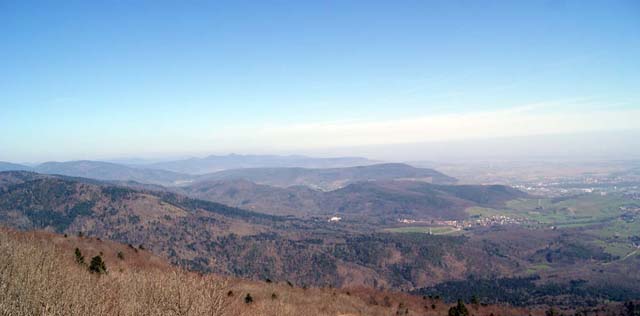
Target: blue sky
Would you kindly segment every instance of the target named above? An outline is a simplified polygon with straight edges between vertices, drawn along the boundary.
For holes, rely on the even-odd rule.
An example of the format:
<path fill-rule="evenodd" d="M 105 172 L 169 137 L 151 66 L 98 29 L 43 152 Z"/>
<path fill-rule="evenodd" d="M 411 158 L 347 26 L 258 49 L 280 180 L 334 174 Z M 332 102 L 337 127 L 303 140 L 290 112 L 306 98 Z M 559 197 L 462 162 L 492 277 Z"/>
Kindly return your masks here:
<path fill-rule="evenodd" d="M 0 1 L 0 160 L 34 161 L 235 152 L 261 152 L 296 153 L 333 147 L 438 141 L 640 128 L 640 15 L 639 1 L 191 1 Z"/>

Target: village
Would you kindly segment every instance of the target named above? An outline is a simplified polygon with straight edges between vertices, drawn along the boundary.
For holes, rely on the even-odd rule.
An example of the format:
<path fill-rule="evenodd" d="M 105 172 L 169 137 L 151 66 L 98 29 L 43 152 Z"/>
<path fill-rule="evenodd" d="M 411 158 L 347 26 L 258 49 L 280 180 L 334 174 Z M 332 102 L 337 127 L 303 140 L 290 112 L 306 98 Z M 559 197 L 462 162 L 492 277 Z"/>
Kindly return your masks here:
<path fill-rule="evenodd" d="M 473 216 L 469 219 L 461 220 L 428 220 L 402 219 L 398 219 L 398 222 L 404 224 L 419 224 L 433 226 L 445 226 L 454 228 L 458 230 L 467 228 L 480 227 L 487 227 L 505 225 L 521 225 L 530 223 L 528 219 L 512 217 L 504 215 L 494 215 L 485 217 Z"/>

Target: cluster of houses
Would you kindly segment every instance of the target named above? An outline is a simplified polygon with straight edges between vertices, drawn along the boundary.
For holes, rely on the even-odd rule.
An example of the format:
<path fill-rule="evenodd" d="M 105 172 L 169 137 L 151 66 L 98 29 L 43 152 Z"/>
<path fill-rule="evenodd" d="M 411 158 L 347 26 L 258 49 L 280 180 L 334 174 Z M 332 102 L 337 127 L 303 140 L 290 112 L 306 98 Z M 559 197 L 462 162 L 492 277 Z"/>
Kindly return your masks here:
<path fill-rule="evenodd" d="M 405 224 L 426 224 L 436 226 L 446 226 L 453 227 L 457 229 L 476 227 L 480 226 L 483 227 L 503 225 L 512 225 L 525 224 L 526 220 L 502 215 L 495 215 L 493 216 L 483 217 L 467 220 L 428 220 L 402 219 L 398 219 L 398 222 Z"/>

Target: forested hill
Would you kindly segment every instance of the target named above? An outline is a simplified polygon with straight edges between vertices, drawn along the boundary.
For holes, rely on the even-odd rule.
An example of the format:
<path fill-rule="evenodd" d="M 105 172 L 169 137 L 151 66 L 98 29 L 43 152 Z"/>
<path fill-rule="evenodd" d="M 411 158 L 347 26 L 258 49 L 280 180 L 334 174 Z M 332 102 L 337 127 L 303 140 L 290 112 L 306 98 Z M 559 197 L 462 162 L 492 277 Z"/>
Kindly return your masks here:
<path fill-rule="evenodd" d="M 21 172 L 0 173 L 0 220 L 3 224 L 25 230 L 42 229 L 74 235 L 79 233 L 135 245 L 140 245 L 173 262 L 202 272 L 215 272 L 257 279 L 268 277 L 280 280 L 289 280 L 308 285 L 372 285 L 397 288 L 429 285 L 440 280 L 459 277 L 469 272 L 483 274 L 510 271 L 515 263 L 499 258 L 490 258 L 488 254 L 467 244 L 465 237 L 388 234 L 372 233 L 370 229 L 353 224 L 336 225 L 312 219 L 307 220 L 269 215 L 191 198 L 173 193 L 135 190 L 94 181 Z"/>

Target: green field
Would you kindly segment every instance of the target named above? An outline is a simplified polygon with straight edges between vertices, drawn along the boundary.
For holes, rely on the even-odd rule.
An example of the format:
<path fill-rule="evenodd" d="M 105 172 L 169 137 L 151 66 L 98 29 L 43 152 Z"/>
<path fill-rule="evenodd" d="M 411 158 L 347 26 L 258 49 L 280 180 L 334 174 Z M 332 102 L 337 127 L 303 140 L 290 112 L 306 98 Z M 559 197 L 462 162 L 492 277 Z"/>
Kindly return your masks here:
<path fill-rule="evenodd" d="M 545 271 L 551 269 L 551 267 L 545 264 L 534 264 L 536 265 L 532 265 L 527 269 L 527 273 L 530 274 L 537 274 L 541 272 L 541 271 Z"/>
<path fill-rule="evenodd" d="M 600 238 L 617 239 L 626 239 L 632 236 L 636 235 L 640 235 L 640 221 L 637 220 L 629 223 L 619 219 L 612 221 L 601 227 L 595 227 L 592 229 L 586 230 L 587 233 L 591 234 Z"/>
<path fill-rule="evenodd" d="M 387 228 L 382 231 L 396 233 L 427 233 L 431 232 L 433 234 L 438 235 L 451 234 L 456 233 L 461 231 L 453 227 L 445 226 L 408 226 L 406 227 Z"/>
<path fill-rule="evenodd" d="M 496 209 L 475 207 L 465 210 L 471 215 L 486 217 L 501 215 L 524 219 L 528 221 L 527 227 L 533 228 L 554 226 L 558 228 L 582 228 L 584 233 L 594 237 L 590 242 L 612 255 L 622 258 L 630 254 L 634 254 L 636 250 L 629 238 L 640 235 L 640 220 L 629 222 L 619 219 L 622 212 L 618 207 L 628 205 L 638 205 L 637 201 L 628 200 L 618 195 L 583 194 L 579 196 L 562 199 L 523 199 L 511 201 L 506 204 L 504 209 Z"/>
<path fill-rule="evenodd" d="M 640 236 L 640 221 L 628 222 L 618 219 L 606 223 L 606 225 L 600 225 L 591 227 L 584 232 L 597 238 L 596 244 L 602 247 L 606 252 L 616 256 L 623 257 L 635 251 L 636 249 L 630 242 L 629 238 L 633 236 Z"/>
<path fill-rule="evenodd" d="M 523 218 L 535 223 L 539 223 L 543 225 L 553 225 L 559 227 L 569 227 L 586 226 L 600 223 L 612 220 L 618 217 L 621 213 L 618 207 L 626 205 L 635 203 L 616 195 L 610 195 L 602 196 L 598 194 L 587 194 L 565 199 L 520 199 L 507 202 L 504 209 L 496 209 L 473 207 L 466 210 L 471 215 L 478 215 L 487 217 L 497 215 L 504 215 L 516 218 Z"/>

